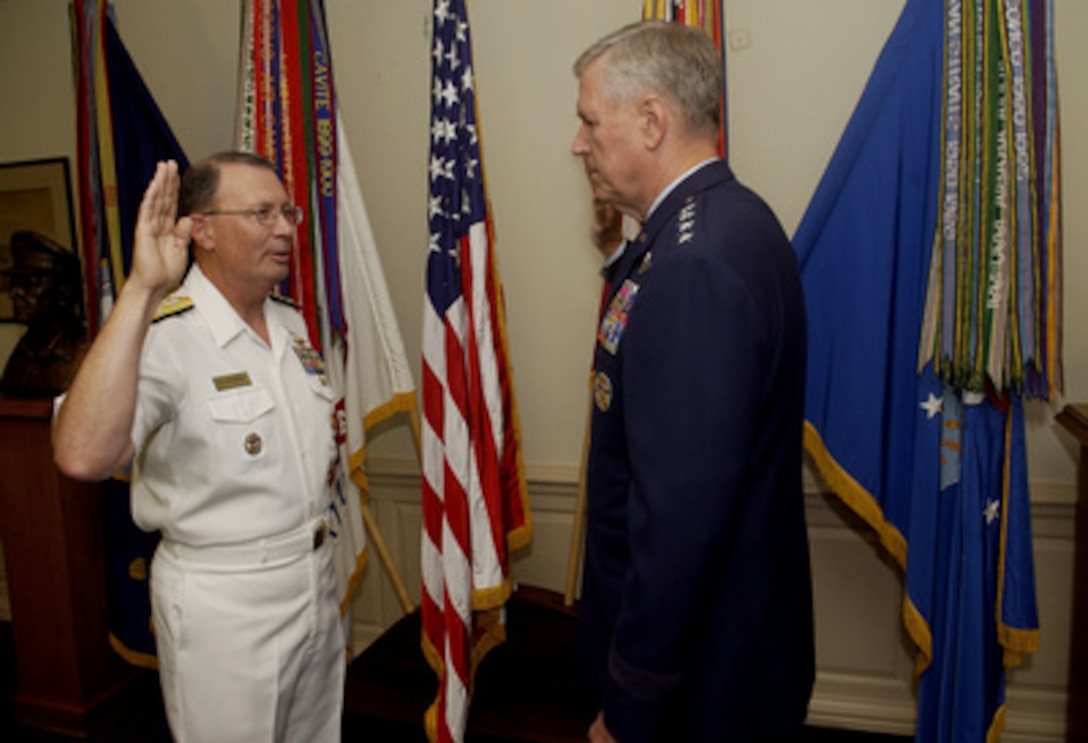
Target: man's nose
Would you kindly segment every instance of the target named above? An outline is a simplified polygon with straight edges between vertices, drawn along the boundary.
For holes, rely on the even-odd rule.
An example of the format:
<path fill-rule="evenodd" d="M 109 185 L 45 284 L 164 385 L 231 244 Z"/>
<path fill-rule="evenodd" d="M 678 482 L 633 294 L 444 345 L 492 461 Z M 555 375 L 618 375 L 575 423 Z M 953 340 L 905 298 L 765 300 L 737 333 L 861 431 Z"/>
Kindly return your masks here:
<path fill-rule="evenodd" d="M 586 144 L 583 129 L 585 127 L 579 127 L 575 134 L 574 138 L 571 144 L 571 153 L 577 156 L 582 156 L 588 153 L 588 148 Z"/>
<path fill-rule="evenodd" d="M 276 210 L 273 225 L 275 233 L 283 235 L 294 235 L 296 231 L 297 226 L 288 213 Z"/>

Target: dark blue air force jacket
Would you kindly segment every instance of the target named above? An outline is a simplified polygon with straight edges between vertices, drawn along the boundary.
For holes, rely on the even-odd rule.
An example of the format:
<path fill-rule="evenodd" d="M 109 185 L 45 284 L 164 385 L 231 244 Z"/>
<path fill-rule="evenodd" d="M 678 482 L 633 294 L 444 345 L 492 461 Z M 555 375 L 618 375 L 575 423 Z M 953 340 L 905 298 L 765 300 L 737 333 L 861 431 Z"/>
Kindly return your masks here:
<path fill-rule="evenodd" d="M 739 183 L 722 160 L 692 173 L 664 199 L 608 275 L 612 294 L 603 314 L 595 354 L 585 570 L 580 613 L 581 654 L 605 711 L 606 724 L 620 741 L 757 741 L 802 723 L 815 679 L 811 581 L 801 479 L 806 320 L 795 255 L 774 214 L 759 197 Z"/>

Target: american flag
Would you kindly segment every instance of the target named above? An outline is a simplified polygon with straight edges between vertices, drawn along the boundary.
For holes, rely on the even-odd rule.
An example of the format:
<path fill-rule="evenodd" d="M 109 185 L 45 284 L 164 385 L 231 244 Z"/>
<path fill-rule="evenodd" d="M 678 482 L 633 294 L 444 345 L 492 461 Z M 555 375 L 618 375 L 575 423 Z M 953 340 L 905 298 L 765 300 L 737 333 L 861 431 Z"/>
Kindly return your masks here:
<path fill-rule="evenodd" d="M 492 250 L 492 233 L 484 184 L 468 18 L 463 0 L 435 0 L 433 21 L 429 225 L 430 232 L 423 328 L 423 418 L 421 431 L 423 468 L 422 599 L 423 651 L 440 679 L 437 697 L 425 717 L 430 741 L 463 741 L 473 674 L 484 653 L 505 639 L 502 607 L 512 590 L 508 552 L 528 543 L 531 533 L 513 392 L 507 357 L 501 291 Z"/>

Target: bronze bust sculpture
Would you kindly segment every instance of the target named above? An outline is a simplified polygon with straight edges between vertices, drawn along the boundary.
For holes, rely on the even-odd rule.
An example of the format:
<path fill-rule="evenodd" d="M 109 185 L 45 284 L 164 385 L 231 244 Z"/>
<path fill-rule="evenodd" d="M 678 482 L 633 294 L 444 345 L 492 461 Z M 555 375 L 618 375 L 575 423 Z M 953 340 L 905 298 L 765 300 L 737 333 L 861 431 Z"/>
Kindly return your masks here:
<path fill-rule="evenodd" d="M 27 329 L 7 361 L 0 386 L 0 390 L 5 396 L 25 398 L 52 397 L 67 389 L 86 351 L 88 344 L 86 325 L 83 319 L 80 262 L 76 255 L 40 233 L 29 231 L 16 231 L 11 237 L 12 266 L 0 271 L 13 305 L 15 321 L 26 325 Z"/>

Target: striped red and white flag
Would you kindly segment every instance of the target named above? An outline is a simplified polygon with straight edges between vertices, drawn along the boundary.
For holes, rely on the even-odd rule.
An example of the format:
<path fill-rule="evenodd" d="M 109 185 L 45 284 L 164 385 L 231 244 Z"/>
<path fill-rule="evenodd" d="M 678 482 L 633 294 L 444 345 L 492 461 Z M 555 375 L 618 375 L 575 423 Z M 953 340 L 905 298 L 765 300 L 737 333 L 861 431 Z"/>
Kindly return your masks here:
<path fill-rule="evenodd" d="M 421 437 L 423 466 L 422 605 L 423 651 L 439 678 L 438 694 L 424 721 L 430 741 L 463 741 L 475 667 L 487 651 L 505 639 L 502 607 L 512 591 L 509 552 L 530 542 L 531 528 L 520 450 L 520 439 L 506 344 L 501 289 L 492 247 L 493 241 L 482 166 L 468 18 L 463 0 L 435 0 L 433 21 L 429 227 L 430 234 L 423 322 L 423 416 Z"/>

